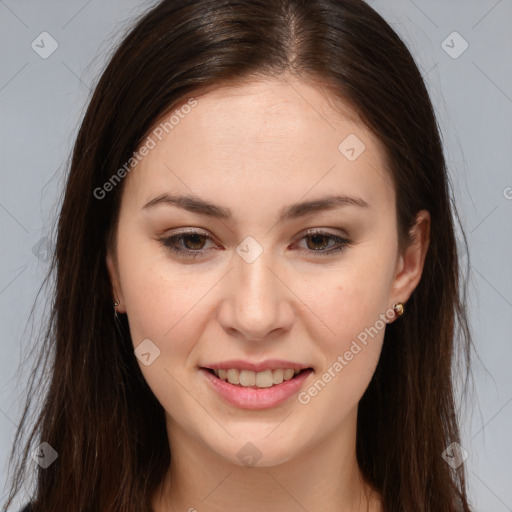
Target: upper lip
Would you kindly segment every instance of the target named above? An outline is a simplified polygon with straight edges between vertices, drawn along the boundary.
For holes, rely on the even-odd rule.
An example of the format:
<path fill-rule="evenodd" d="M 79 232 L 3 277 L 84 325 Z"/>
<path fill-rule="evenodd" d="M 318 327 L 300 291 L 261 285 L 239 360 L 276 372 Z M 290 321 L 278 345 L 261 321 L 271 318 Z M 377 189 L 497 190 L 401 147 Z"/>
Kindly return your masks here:
<path fill-rule="evenodd" d="M 243 360 L 232 360 L 209 364 L 203 367 L 206 368 L 215 370 L 220 369 L 234 369 L 247 370 L 257 372 L 261 372 L 266 370 L 285 369 L 290 369 L 290 368 L 302 370 L 303 369 L 312 368 L 310 366 L 295 362 L 276 359 L 272 359 L 270 360 L 266 360 L 258 363 L 254 363 Z"/>

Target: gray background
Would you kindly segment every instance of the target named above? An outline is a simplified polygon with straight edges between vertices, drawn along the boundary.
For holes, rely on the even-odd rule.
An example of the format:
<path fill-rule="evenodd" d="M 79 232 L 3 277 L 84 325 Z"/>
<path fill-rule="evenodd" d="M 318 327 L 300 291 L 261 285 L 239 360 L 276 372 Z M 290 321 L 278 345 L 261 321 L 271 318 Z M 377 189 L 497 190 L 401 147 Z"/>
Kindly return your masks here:
<path fill-rule="evenodd" d="M 375 0 L 368 2 L 384 16 L 409 45 L 425 77 L 438 115 L 457 204 L 470 245 L 471 271 L 469 308 L 477 355 L 473 367 L 476 393 L 462 411 L 463 448 L 468 452 L 466 466 L 470 481 L 470 495 L 476 511 L 499 512 L 512 511 L 512 391 L 511 364 L 512 272 L 510 266 L 512 250 L 512 134 L 512 0 Z M 7 459 L 19 414 L 27 370 L 17 366 L 32 337 L 26 321 L 47 267 L 45 248 L 56 213 L 68 157 L 91 89 L 113 45 L 128 27 L 130 19 L 153 3 L 133 0 L 60 0 L 0 0 L 0 139 L 1 143 L 0 188 L 0 315 L 2 356 L 0 360 L 0 486 L 5 484 Z M 38 43 L 40 52 L 49 50 L 51 41 L 40 33 L 48 31 L 58 44 L 57 50 L 44 60 L 30 45 Z M 467 41 L 468 49 L 458 56 Z"/>

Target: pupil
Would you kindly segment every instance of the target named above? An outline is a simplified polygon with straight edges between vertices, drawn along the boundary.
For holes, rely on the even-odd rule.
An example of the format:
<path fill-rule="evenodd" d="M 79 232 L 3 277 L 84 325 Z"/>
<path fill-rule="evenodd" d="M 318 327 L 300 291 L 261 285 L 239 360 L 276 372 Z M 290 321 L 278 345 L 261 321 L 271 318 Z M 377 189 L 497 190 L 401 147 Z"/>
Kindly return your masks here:
<path fill-rule="evenodd" d="M 186 235 L 184 239 L 185 242 L 188 240 L 193 239 L 192 245 L 196 244 L 197 243 L 201 246 L 202 246 L 201 241 L 198 241 L 198 239 L 204 238 L 204 235 L 194 234 L 190 234 L 192 235 Z M 186 245 L 188 249 L 199 249 L 202 247 L 190 247 L 188 243 L 184 244 Z"/>
<path fill-rule="evenodd" d="M 319 238 L 321 240 L 322 240 L 326 238 L 325 235 L 315 234 L 317 235 L 310 235 L 310 238 L 313 243 L 313 245 L 317 245 L 317 243 L 322 243 L 321 242 L 317 242 Z M 316 239 L 317 241 L 315 241 Z M 324 245 L 323 243 L 322 245 Z"/>

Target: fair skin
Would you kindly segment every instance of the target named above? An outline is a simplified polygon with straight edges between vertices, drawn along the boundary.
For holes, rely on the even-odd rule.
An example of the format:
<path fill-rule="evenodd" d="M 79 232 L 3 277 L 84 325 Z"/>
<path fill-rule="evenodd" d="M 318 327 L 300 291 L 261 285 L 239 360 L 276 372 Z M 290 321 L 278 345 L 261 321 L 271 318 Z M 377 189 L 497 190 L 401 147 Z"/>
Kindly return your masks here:
<path fill-rule="evenodd" d="M 208 363 L 236 359 L 258 362 L 268 359 L 284 359 L 313 368 L 300 391 L 308 390 L 351 346 L 353 341 L 399 301 L 405 303 L 420 279 L 428 243 L 429 214 L 422 210 L 412 233 L 415 241 L 401 254 L 398 248 L 394 190 L 384 163 L 384 151 L 378 139 L 353 115 L 341 115 L 320 87 L 300 80 L 263 79 L 239 86 L 219 88 L 197 98 L 198 103 L 125 178 L 117 235 L 117 249 L 108 253 L 107 263 L 120 313 L 127 313 L 134 347 L 148 338 L 161 353 L 148 367 L 139 361 L 142 373 L 166 412 L 171 459 L 170 471 L 153 500 L 154 512 L 195 510 L 199 512 L 316 511 L 378 512 L 381 508 L 379 497 L 363 480 L 355 456 L 357 405 L 370 381 L 380 356 L 385 328 L 381 328 L 324 388 L 305 405 L 294 396 L 277 406 L 250 411 L 225 402 L 199 370 Z M 231 219 L 222 219 L 163 203 L 144 208 L 149 201 L 164 193 L 191 195 L 232 211 Z M 295 203 L 322 198 L 328 194 L 361 199 L 368 205 L 347 204 L 279 221 L 280 212 Z M 173 245 L 203 254 L 194 258 L 174 253 L 160 241 L 186 228 L 213 238 L 184 237 Z M 355 134 L 367 148 L 352 162 L 337 148 L 349 134 Z M 264 251 L 250 264 L 237 253 L 237 246 L 250 235 Z M 254 466 L 246 465 L 237 453 L 250 442 L 257 448 L 260 457 Z M 329 235 L 351 240 L 340 252 L 327 253 L 338 245 Z M 325 232 L 328 237 L 305 235 L 307 228 Z"/>

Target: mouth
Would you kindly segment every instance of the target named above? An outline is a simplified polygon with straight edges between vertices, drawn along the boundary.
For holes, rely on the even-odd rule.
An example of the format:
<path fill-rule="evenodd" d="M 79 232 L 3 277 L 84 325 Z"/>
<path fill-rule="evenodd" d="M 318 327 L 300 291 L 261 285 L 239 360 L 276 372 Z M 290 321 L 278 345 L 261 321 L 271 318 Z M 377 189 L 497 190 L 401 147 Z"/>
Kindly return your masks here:
<path fill-rule="evenodd" d="M 243 369 L 231 368 L 227 369 L 199 367 L 199 371 L 203 376 L 208 387 L 225 401 L 231 405 L 241 409 L 251 409 L 256 410 L 273 408 L 286 403 L 303 388 L 307 385 L 308 379 L 315 371 L 311 368 L 298 368 L 268 369 L 258 372 Z"/>
<path fill-rule="evenodd" d="M 284 382 L 296 379 L 302 374 L 306 372 L 312 372 L 313 368 L 304 368 L 300 369 L 296 368 L 269 369 L 258 372 L 234 368 L 224 369 L 202 368 L 218 379 L 240 388 L 263 389 L 275 387 L 280 385 Z"/>

